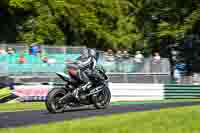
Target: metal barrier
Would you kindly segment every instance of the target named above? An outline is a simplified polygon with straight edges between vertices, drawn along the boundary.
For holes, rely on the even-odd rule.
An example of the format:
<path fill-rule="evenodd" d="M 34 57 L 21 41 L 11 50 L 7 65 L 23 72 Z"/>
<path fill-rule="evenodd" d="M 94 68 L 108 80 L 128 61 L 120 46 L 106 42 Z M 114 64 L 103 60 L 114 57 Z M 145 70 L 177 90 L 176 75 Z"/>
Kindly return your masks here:
<path fill-rule="evenodd" d="M 170 72 L 168 63 L 158 64 L 152 64 L 148 62 L 150 62 L 148 58 L 146 62 L 140 64 L 134 63 L 132 59 L 128 59 L 130 60 L 125 60 L 122 62 L 115 62 L 117 61 L 109 62 L 99 61 L 98 63 L 104 66 L 107 72 L 112 73 L 153 73 L 161 74 Z M 8 67 L 7 69 L 9 70 L 9 67 L 12 69 L 12 66 L 27 67 L 30 66 L 42 66 L 40 67 L 47 66 L 51 67 L 54 66 L 63 66 L 65 62 L 66 58 L 67 59 L 75 60 L 79 55 L 73 54 L 75 55 L 68 56 L 64 56 L 60 55 L 59 57 L 55 55 L 55 58 L 52 54 L 50 58 L 55 59 L 55 63 L 48 65 L 46 64 L 48 63 L 44 63 L 40 57 L 30 56 L 26 56 L 27 58 L 27 63 L 25 64 L 18 64 L 17 61 L 19 57 L 20 56 L 15 55 L 11 56 L 1 56 L 1 60 L 3 60 L 0 65 L 6 69 L 5 67 Z M 165 61 L 165 59 L 164 59 L 160 61 Z M 31 72 L 30 70 L 29 72 Z"/>
<path fill-rule="evenodd" d="M 72 59 L 73 57 L 69 55 L 75 56 L 79 53 L 81 49 L 86 47 L 60 47 L 41 45 L 41 48 L 52 58 L 56 58 L 56 63 L 52 64 L 48 64 L 43 62 L 41 56 L 32 56 L 28 54 L 26 56 L 28 62 L 25 64 L 17 64 L 17 60 L 19 56 L 20 51 L 28 50 L 28 46 L 24 45 L 6 45 L 1 44 L 0 47 L 6 48 L 7 47 L 11 47 L 16 49 L 18 53 L 15 55 L 10 55 L 4 57 L 0 55 L 0 69 L 1 67 L 0 75 L 6 75 L 16 77 L 20 76 L 25 77 L 25 76 L 40 77 L 48 79 L 54 80 L 55 72 L 63 71 L 65 68 L 65 62 L 67 58 Z M 118 83 L 120 82 L 125 83 L 169 83 L 170 79 L 170 67 L 169 60 L 165 58 L 161 58 L 160 62 L 154 63 L 152 58 L 145 58 L 142 63 L 137 63 L 133 57 L 121 56 L 122 57 L 116 56 L 112 56 L 112 59 L 107 57 L 102 51 L 98 51 L 98 63 L 103 65 L 109 75 L 111 82 Z"/>
<path fill-rule="evenodd" d="M 6 50 L 8 48 L 13 48 L 16 52 L 21 53 L 27 51 L 28 51 L 28 46 L 24 44 L 8 44 L 10 45 L 6 44 L 0 44 L 0 48 L 2 48 Z"/>
<path fill-rule="evenodd" d="M 169 73 L 108 73 L 110 81 L 110 82 L 115 83 L 161 83 L 163 84 L 170 83 L 171 79 L 171 77 Z"/>
<path fill-rule="evenodd" d="M 117 73 L 115 72 L 122 73 L 162 73 L 170 73 L 170 64 L 168 59 L 166 58 L 162 58 L 159 63 L 153 63 L 153 59 L 151 58 L 146 58 L 140 63 L 135 62 L 134 58 L 131 57 L 127 59 L 122 59 L 124 60 L 119 61 L 115 58 L 112 58 L 115 60 L 111 61 L 106 61 L 104 56 L 103 64 L 105 67 L 107 72 L 112 72 Z"/>
<path fill-rule="evenodd" d="M 63 47 L 65 46 L 61 47 L 57 47 L 53 46 L 42 45 L 41 48 L 46 52 L 44 53 L 53 54 L 80 54 L 81 50 L 86 47 L 82 46 L 84 47 Z"/>
<path fill-rule="evenodd" d="M 148 100 L 163 100 L 164 98 L 164 84 L 142 84 L 118 83 L 110 83 L 109 86 L 110 87 L 112 96 L 111 101 L 134 101 L 143 100 L 141 101 Z"/>
<path fill-rule="evenodd" d="M 41 45 L 39 44 L 40 47 L 42 51 L 43 51 L 49 54 L 63 54 L 70 53 L 68 54 L 76 53 L 80 53 L 81 49 L 85 48 L 85 46 L 57 46 Z M 30 47 L 28 46 L 30 45 L 24 44 L 0 44 L 0 48 L 6 49 L 8 48 L 12 48 L 17 52 L 19 53 L 28 52 Z"/>
<path fill-rule="evenodd" d="M 65 65 L 63 64 L 54 64 L 50 65 L 42 64 L 34 64 L 20 65 L 10 64 L 9 66 L 5 64 L 1 64 L 3 65 L 0 65 L 2 71 L 0 71 L 1 75 L 4 75 L 11 76 L 14 78 L 20 78 L 25 79 L 27 75 L 28 76 L 30 81 L 37 78 L 40 82 L 41 79 L 41 82 L 55 81 L 59 80 L 55 73 L 58 72 L 63 72 L 65 68 Z M 116 83 L 170 83 L 171 79 L 170 73 L 139 73 L 137 72 L 133 73 L 129 73 L 123 72 L 125 73 L 113 72 L 107 72 L 108 75 L 111 82 Z"/>

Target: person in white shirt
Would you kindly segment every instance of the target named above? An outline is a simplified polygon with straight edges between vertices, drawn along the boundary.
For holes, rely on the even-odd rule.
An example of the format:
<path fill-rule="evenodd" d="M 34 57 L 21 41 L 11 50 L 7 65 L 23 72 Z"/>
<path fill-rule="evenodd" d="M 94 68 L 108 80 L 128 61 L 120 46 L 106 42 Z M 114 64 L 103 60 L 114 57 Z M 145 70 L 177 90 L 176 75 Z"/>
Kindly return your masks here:
<path fill-rule="evenodd" d="M 142 63 L 144 58 L 144 57 L 141 53 L 141 51 L 137 51 L 135 56 L 134 59 L 136 63 Z"/>

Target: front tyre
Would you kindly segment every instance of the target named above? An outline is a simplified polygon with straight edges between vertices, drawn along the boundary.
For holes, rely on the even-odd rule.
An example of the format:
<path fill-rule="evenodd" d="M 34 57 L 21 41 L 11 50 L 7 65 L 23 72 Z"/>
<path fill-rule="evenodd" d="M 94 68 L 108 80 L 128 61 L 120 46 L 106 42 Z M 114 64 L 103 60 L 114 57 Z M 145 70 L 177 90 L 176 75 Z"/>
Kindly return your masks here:
<path fill-rule="evenodd" d="M 67 92 L 62 88 L 55 88 L 49 92 L 47 96 L 47 98 L 45 102 L 46 107 L 49 112 L 52 113 L 59 113 L 64 112 L 65 106 L 65 104 L 59 102 L 61 98 L 67 94 Z"/>
<path fill-rule="evenodd" d="M 107 88 L 103 88 L 103 90 L 97 94 L 95 94 L 97 95 L 92 97 L 94 106 L 98 109 L 104 109 L 108 107 L 110 103 L 111 96 L 111 92 L 110 92 L 109 88 L 105 87 Z"/>

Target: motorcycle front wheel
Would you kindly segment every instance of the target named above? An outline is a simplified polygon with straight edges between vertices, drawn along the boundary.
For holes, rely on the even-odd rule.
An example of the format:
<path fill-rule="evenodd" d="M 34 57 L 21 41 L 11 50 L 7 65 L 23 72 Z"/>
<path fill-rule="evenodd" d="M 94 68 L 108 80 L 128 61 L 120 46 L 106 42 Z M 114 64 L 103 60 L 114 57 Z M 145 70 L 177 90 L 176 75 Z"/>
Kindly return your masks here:
<path fill-rule="evenodd" d="M 67 92 L 62 88 L 55 88 L 49 92 L 47 96 L 47 98 L 45 102 L 46 107 L 49 112 L 52 113 L 59 113 L 64 112 L 65 106 L 65 104 L 59 102 L 61 98 L 67 94 Z"/>
<path fill-rule="evenodd" d="M 94 106 L 98 109 L 104 109 L 108 107 L 110 103 L 111 96 L 111 92 L 110 92 L 109 88 L 105 87 L 107 88 L 103 88 L 103 90 L 94 96 L 92 96 Z"/>

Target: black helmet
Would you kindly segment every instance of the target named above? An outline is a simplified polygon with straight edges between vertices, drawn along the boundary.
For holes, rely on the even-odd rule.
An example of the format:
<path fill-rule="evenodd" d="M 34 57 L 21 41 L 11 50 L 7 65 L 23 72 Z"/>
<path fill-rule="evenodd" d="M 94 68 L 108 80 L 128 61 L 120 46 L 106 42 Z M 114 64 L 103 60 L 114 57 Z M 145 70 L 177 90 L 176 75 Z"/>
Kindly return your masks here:
<path fill-rule="evenodd" d="M 85 48 L 81 50 L 81 56 L 84 57 L 88 57 L 89 56 L 89 52 L 87 48 Z"/>
<path fill-rule="evenodd" d="M 96 50 L 92 49 L 89 49 L 89 53 L 91 56 L 96 57 Z"/>

